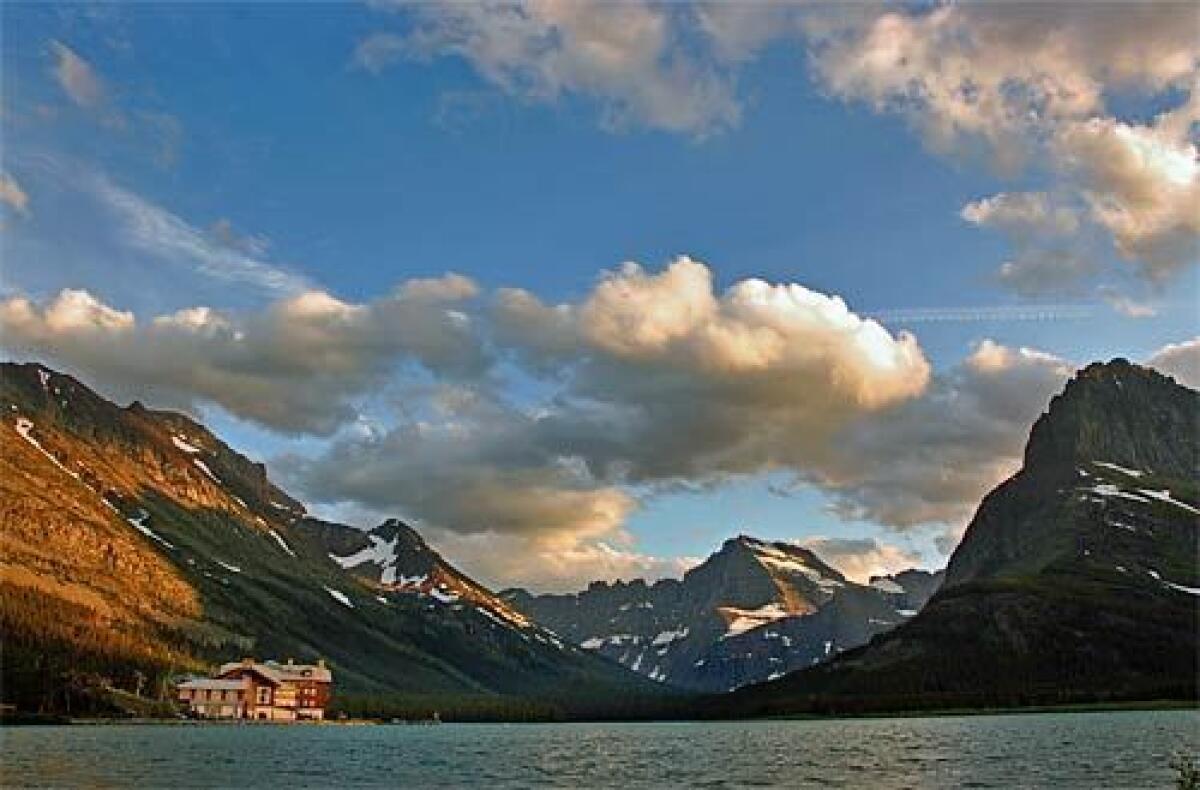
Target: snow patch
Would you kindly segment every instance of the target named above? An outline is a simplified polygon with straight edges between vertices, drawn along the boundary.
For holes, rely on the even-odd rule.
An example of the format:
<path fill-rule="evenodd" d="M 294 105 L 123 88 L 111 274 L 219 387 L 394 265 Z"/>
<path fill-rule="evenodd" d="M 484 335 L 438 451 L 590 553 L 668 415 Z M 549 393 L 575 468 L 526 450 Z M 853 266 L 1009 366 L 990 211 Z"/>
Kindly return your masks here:
<path fill-rule="evenodd" d="M 398 538 L 394 538 L 390 541 L 386 541 L 374 534 L 368 534 L 371 545 L 351 555 L 340 557 L 332 554 L 328 555 L 344 569 L 349 569 L 365 564 L 373 564 L 380 567 L 380 581 L 384 584 L 391 585 L 397 582 L 396 564 L 398 560 L 395 550 L 398 544 Z"/>
<path fill-rule="evenodd" d="M 171 439 L 175 447 L 188 454 L 196 454 L 202 452 L 202 449 L 192 444 L 184 437 L 177 435 L 172 435 Z"/>
<path fill-rule="evenodd" d="M 138 515 L 133 518 L 126 518 L 127 522 L 144 535 L 169 548 L 175 549 L 173 544 L 150 529 L 145 522 L 149 520 L 150 516 L 148 512 L 140 509 Z"/>
<path fill-rule="evenodd" d="M 1093 461 L 1094 466 L 1102 467 L 1123 474 L 1127 476 L 1136 478 L 1141 477 L 1146 473 L 1142 471 L 1131 469 L 1110 462 L 1100 461 Z"/>
<path fill-rule="evenodd" d="M 202 460 L 198 459 L 193 459 L 193 464 L 207 476 L 219 485 L 223 482 L 218 478 Z"/>
<path fill-rule="evenodd" d="M 1172 498 L 1169 489 L 1158 490 L 1146 489 L 1138 489 L 1139 493 L 1156 500 L 1168 503 L 1185 510 L 1191 513 L 1200 515 L 1200 510 L 1188 504 Z"/>
<path fill-rule="evenodd" d="M 837 588 L 844 586 L 841 582 L 824 576 L 821 572 L 813 568 L 791 555 L 781 550 L 758 541 L 748 541 L 754 548 L 754 554 L 760 563 L 777 570 L 793 573 L 799 573 L 823 589 Z"/>
<path fill-rule="evenodd" d="M 223 561 L 219 559 L 213 560 L 219 565 L 228 570 L 235 573 L 241 573 L 242 569 L 239 567 Z"/>
<path fill-rule="evenodd" d="M 905 594 L 904 588 L 894 581 L 887 578 L 876 578 L 869 583 L 871 587 L 886 593 L 897 594 Z"/>
<path fill-rule="evenodd" d="M 284 551 L 289 555 L 293 557 L 297 556 L 279 533 L 273 529 L 269 529 L 269 532 L 282 549 Z"/>
<path fill-rule="evenodd" d="M 452 603 L 458 601 L 458 596 L 448 592 L 440 588 L 430 588 L 429 595 L 441 603 Z"/>
<path fill-rule="evenodd" d="M 340 603 L 351 609 L 355 608 L 348 596 L 344 593 L 338 590 L 323 585 L 323 587 L 330 596 Z"/>
<path fill-rule="evenodd" d="M 790 616 L 779 603 L 771 603 L 755 609 L 749 610 L 732 607 L 720 607 L 718 611 L 731 618 L 727 628 L 727 632 L 721 637 L 722 640 L 730 637 L 739 635 L 767 623 Z"/>
<path fill-rule="evenodd" d="M 604 645 L 605 641 L 602 637 L 591 637 L 580 644 L 582 648 L 590 650 L 595 650 L 600 648 Z"/>
<path fill-rule="evenodd" d="M 19 417 L 15 425 L 15 429 L 22 438 L 38 450 L 55 465 L 70 476 L 78 480 L 80 475 L 65 466 L 52 454 L 43 447 L 31 434 L 34 424 L 32 421 L 24 417 Z"/>
<path fill-rule="evenodd" d="M 1130 492 L 1124 491 L 1115 485 L 1106 483 L 1101 483 L 1082 490 L 1103 497 L 1118 497 L 1141 503 L 1146 503 L 1149 501 L 1144 497 Z"/>
<path fill-rule="evenodd" d="M 656 635 L 650 643 L 654 646 L 660 646 L 667 645 L 674 641 L 686 638 L 689 632 L 688 627 L 683 627 L 675 630 L 663 631 Z"/>

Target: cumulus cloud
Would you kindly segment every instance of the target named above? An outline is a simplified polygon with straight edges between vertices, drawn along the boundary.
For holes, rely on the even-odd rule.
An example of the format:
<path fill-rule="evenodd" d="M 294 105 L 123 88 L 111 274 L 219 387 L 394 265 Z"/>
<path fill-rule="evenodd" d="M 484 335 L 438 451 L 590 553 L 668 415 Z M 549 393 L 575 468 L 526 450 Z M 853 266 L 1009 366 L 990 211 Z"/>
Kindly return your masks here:
<path fill-rule="evenodd" d="M 977 226 L 995 229 L 1008 237 L 1015 251 L 1015 257 L 1001 265 L 997 273 L 997 281 L 1024 297 L 1074 291 L 1085 278 L 1099 269 L 1094 259 L 1080 251 L 1077 236 L 1081 222 L 1078 208 L 1060 202 L 1044 192 L 1022 192 L 1018 193 L 1001 193 L 966 204 L 959 214 L 964 220 Z"/>
<path fill-rule="evenodd" d="M 860 416 L 921 394 L 929 378 L 929 365 L 914 337 L 905 333 L 894 337 L 876 322 L 856 316 L 842 300 L 795 285 L 744 280 L 717 294 L 708 267 L 682 257 L 657 274 L 630 263 L 603 278 L 590 295 L 578 304 L 545 306 L 528 293 L 509 293 L 497 305 L 494 319 L 521 354 L 538 355 L 545 366 L 558 362 L 566 397 L 538 421 L 543 441 L 566 448 L 599 477 L 635 482 L 692 480 L 810 465 L 825 453 L 825 441 L 839 426 Z"/>
<path fill-rule="evenodd" d="M 867 101 L 879 110 L 905 114 L 935 148 L 946 150 L 982 143 L 1004 167 L 1020 163 L 1033 134 L 1064 120 L 1083 120 L 1103 110 L 1106 92 L 1119 89 L 1157 92 L 1171 87 L 1185 87 L 1195 72 L 1199 47 L 1194 34 L 1195 10 L 1187 3 L 1123 4 L 1019 4 L 977 3 L 890 9 L 870 14 L 821 14 L 807 23 L 818 73 L 831 92 L 844 98 Z"/>
<path fill-rule="evenodd" d="M 1111 118 L 1093 118 L 1065 126 L 1057 132 L 1054 144 L 1066 167 L 1079 179 L 1094 220 L 1110 233 L 1119 252 L 1137 266 L 1139 271 L 1152 282 L 1162 283 L 1183 266 L 1195 264 L 1200 257 L 1200 156 L 1190 138 L 1190 125 L 1200 119 L 1200 104 L 1194 99 L 1177 110 L 1164 114 L 1152 125 L 1127 124 Z"/>
<path fill-rule="evenodd" d="M 1073 366 L 1059 358 L 1028 348 L 1014 349 L 986 339 L 958 367 L 936 376 L 927 395 L 850 424 L 831 442 L 835 450 L 826 466 L 811 475 L 814 482 L 833 496 L 833 509 L 844 518 L 880 523 L 900 530 L 941 523 L 954 530 L 965 525 L 983 495 L 1019 467 L 1030 427 L 1070 376 Z"/>
<path fill-rule="evenodd" d="M 642 3 L 601 4 L 559 0 L 466 4 L 451 2 L 413 3 L 381 2 L 382 6 L 402 9 L 409 24 L 404 33 L 378 32 L 362 40 L 353 58 L 360 67 L 377 72 L 395 60 L 459 56 L 499 90 L 535 103 L 580 95 L 600 102 L 608 126 L 641 126 L 702 136 L 737 124 L 742 109 L 736 83 L 745 64 L 774 42 L 800 42 L 808 49 L 810 74 L 830 96 L 905 118 L 934 152 L 985 159 L 996 170 L 1012 176 L 1029 167 L 1050 180 L 1050 193 L 1004 193 L 966 206 L 963 217 L 981 226 L 997 228 L 1014 242 L 1015 252 L 997 281 L 1026 296 L 1073 288 L 1094 278 L 1102 268 L 1072 240 L 1108 238 L 1139 275 L 1159 285 L 1196 260 L 1200 217 L 1197 156 L 1192 134 L 1199 104 L 1200 49 L 1194 5 L 1186 2 L 1126 3 L 921 3 L 908 5 L 733 3 L 681 5 Z M 1114 96 L 1180 103 L 1152 125 L 1124 118 L 1112 109 Z"/>
<path fill-rule="evenodd" d="M 55 60 L 52 73 L 61 88 L 76 105 L 86 108 L 96 107 L 105 101 L 107 91 L 104 82 L 95 71 L 90 64 L 69 47 L 58 40 L 52 40 L 49 45 Z"/>
<path fill-rule="evenodd" d="M 1166 345 L 1157 351 L 1146 361 L 1147 365 L 1174 377 L 1178 383 L 1200 391 L 1200 336 L 1189 340 Z"/>
<path fill-rule="evenodd" d="M 814 15 L 807 23 L 817 75 L 832 94 L 906 117 L 935 151 L 984 153 L 1001 170 L 1013 172 L 1032 162 L 1048 170 L 1068 199 L 1065 207 L 1050 207 L 1044 195 L 1003 195 L 966 206 L 962 215 L 970 222 L 997 227 L 1015 241 L 1017 254 L 999 280 L 1028 295 L 1086 279 L 1097 270 L 1074 249 L 1044 248 L 1044 239 L 1096 228 L 1110 236 L 1117 249 L 1147 281 L 1162 283 L 1179 268 L 1196 263 L 1200 230 L 1200 168 L 1190 134 L 1200 100 L 1196 93 L 1200 52 L 1194 5 L 1182 3 L 1124 4 L 1032 4 L 976 3 Z M 1187 100 L 1149 126 L 1120 120 L 1109 113 L 1106 101 L 1116 93 L 1156 96 L 1181 91 Z M 1083 224 L 1076 203 L 1089 208 Z"/>
<path fill-rule="evenodd" d="M 133 314 L 108 307 L 87 292 L 66 290 L 42 306 L 20 296 L 0 302 L 0 341 L 10 353 L 46 359 L 80 373 L 110 394 L 190 409 L 203 402 L 216 403 L 233 414 L 284 432 L 330 433 L 355 416 L 354 401 L 386 383 L 398 365 L 411 361 L 434 373 L 451 378 L 474 377 L 487 367 L 486 356 L 470 323 L 451 308 L 472 291 L 453 276 L 441 295 L 428 281 L 365 304 L 349 304 L 321 291 L 307 291 L 275 302 L 255 314 L 226 313 L 202 306 L 138 322 Z"/>
<path fill-rule="evenodd" d="M 337 441 L 317 459 L 297 458 L 282 459 L 279 466 L 312 497 L 320 501 L 352 501 L 383 511 L 399 508 L 408 518 L 463 534 L 491 532 L 532 535 L 549 544 L 567 537 L 572 541 L 603 536 L 616 531 L 636 506 L 636 500 L 622 489 L 598 484 L 583 469 L 539 443 L 534 428 L 537 419 L 472 387 L 445 387 L 432 394 L 432 413 L 415 417 L 380 435 L 349 435 Z"/>
<path fill-rule="evenodd" d="M 515 535 L 493 534 L 466 535 L 432 530 L 429 541 L 471 575 L 496 588 L 516 583 L 541 592 L 576 592 L 596 580 L 608 581 L 642 579 L 652 582 L 664 578 L 677 578 L 702 560 L 696 557 L 660 557 L 639 552 L 626 546 L 608 541 L 580 541 L 568 546 L 548 547 L 537 540 Z"/>
<path fill-rule="evenodd" d="M 0 172 L 0 203 L 8 206 L 22 216 L 28 216 L 29 210 L 29 199 L 27 194 L 14 177 L 4 172 Z"/>
<path fill-rule="evenodd" d="M 729 78 L 703 59 L 694 56 L 681 38 L 687 34 L 682 21 L 692 16 L 686 9 L 641 2 L 614 4 L 578 2 L 574 0 L 539 0 L 530 3 L 494 2 L 479 4 L 448 2 L 380 4 L 404 10 L 412 27 L 404 36 L 382 31 L 361 40 L 354 54 L 355 63 L 376 73 L 394 60 L 455 56 L 466 60 L 482 78 L 504 92 L 532 102 L 549 102 L 570 94 L 588 97 L 601 104 L 603 124 L 614 129 L 635 125 L 702 136 L 737 124 L 741 112 Z"/>
<path fill-rule="evenodd" d="M 715 483 L 725 476 L 812 465 L 836 426 L 921 393 L 929 376 L 928 364 L 912 336 L 893 337 L 878 324 L 855 316 L 841 300 L 799 287 L 746 280 L 718 294 L 706 265 L 681 257 L 656 274 L 629 263 L 606 276 L 578 303 L 548 306 L 526 291 L 503 290 L 491 304 L 492 341 L 527 373 L 554 389 L 546 399 L 518 409 L 489 386 L 441 387 L 429 393 L 430 410 L 411 414 L 387 432 L 346 434 L 316 458 L 285 458 L 277 465 L 309 497 L 326 503 L 355 502 L 383 511 L 393 510 L 448 534 L 513 536 L 525 542 L 529 556 L 559 557 L 540 572 L 576 582 L 579 567 L 599 563 L 613 572 L 651 571 L 659 562 L 618 547 L 626 519 L 639 503 L 632 493 L 659 485 Z M 412 283 L 407 288 L 428 292 L 434 284 Z"/>
<path fill-rule="evenodd" d="M 1079 229 L 1079 219 L 1076 211 L 1067 206 L 1055 205 L 1050 196 L 1042 192 L 1024 192 L 1020 193 L 1001 193 L 969 203 L 962 208 L 961 215 L 963 219 L 973 224 L 1000 229 L 1022 238 L 1028 234 L 1071 235 Z"/>
<path fill-rule="evenodd" d="M 718 292 L 706 265 L 682 257 L 656 272 L 629 263 L 607 274 L 579 301 L 549 306 L 527 291 L 505 290 L 483 301 L 474 282 L 456 275 L 407 281 L 383 298 L 355 304 L 315 290 L 284 298 L 251 315 L 199 307 L 142 320 L 80 291 L 66 291 L 43 305 L 18 297 L 0 303 L 0 336 L 9 352 L 41 358 L 81 373 L 106 392 L 167 405 L 217 404 L 238 416 L 281 431 L 335 435 L 313 455 L 277 458 L 272 467 L 294 491 L 325 507 L 354 507 L 403 516 L 464 546 L 503 545 L 514 549 L 478 559 L 489 574 L 520 568 L 549 584 L 572 585 L 591 572 L 652 574 L 673 567 L 671 559 L 642 557 L 630 544 L 623 525 L 644 499 L 672 486 L 715 486 L 737 476 L 782 472 L 829 494 L 836 514 L 904 530 L 942 523 L 953 537 L 984 493 L 1017 467 L 1028 429 L 1072 371 L 1068 362 L 1046 354 L 985 341 L 959 366 L 934 376 L 915 338 L 856 315 L 841 299 L 795 285 L 743 279 Z M 398 413 L 379 422 L 356 420 L 361 399 L 386 387 Z M 515 370 L 536 388 L 507 387 L 502 371 Z M 394 378 L 396 371 L 411 365 L 419 374 Z M 1163 350 L 1164 367 L 1181 355 Z M 880 550 L 872 562 L 900 557 Z"/>
<path fill-rule="evenodd" d="M 864 584 L 873 576 L 890 575 L 919 566 L 922 560 L 920 553 L 891 544 L 883 543 L 873 538 L 841 538 L 822 536 L 815 536 L 801 540 L 800 544 L 816 553 L 819 557 L 840 571 L 850 580 Z"/>

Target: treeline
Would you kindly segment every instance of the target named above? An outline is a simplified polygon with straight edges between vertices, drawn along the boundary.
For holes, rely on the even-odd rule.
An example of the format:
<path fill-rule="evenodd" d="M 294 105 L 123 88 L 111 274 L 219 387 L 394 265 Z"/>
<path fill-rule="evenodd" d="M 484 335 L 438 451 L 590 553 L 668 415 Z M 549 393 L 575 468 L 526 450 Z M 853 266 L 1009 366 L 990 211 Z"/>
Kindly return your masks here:
<path fill-rule="evenodd" d="M 0 650 L 0 702 L 16 706 L 20 712 L 77 716 L 119 715 L 130 709 L 119 701 L 127 699 L 170 699 L 173 677 L 182 672 L 197 670 L 199 665 L 170 634 L 108 621 L 91 609 L 23 586 L 0 582 L 0 633 L 4 634 Z"/>
<path fill-rule="evenodd" d="M 336 694 L 330 708 L 330 716 L 356 719 L 426 721 L 436 718 L 446 722 L 517 722 L 614 721 L 656 720 L 688 718 L 695 714 L 692 697 L 662 695 L 647 697 L 619 695 L 605 699 L 583 700 L 575 698 L 566 701 L 504 695 L 416 695 L 394 694 Z"/>
<path fill-rule="evenodd" d="M 561 710 L 554 705 L 518 697 L 494 695 L 416 695 L 394 694 L 338 694 L 333 699 L 328 714 L 335 718 L 417 721 L 429 721 L 435 718 L 449 722 L 532 722 L 561 720 Z"/>

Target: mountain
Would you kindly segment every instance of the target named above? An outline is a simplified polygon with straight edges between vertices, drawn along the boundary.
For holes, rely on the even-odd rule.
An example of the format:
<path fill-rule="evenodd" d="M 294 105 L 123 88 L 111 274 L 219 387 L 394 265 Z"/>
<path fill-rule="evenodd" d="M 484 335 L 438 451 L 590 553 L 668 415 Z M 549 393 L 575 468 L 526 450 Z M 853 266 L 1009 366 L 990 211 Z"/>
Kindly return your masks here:
<path fill-rule="evenodd" d="M 821 710 L 853 711 L 891 708 L 1002 705 L 1124 699 L 1197 698 L 1197 626 L 1200 613 L 1200 569 L 1197 562 L 1200 519 L 1200 395 L 1151 370 L 1118 360 L 1080 370 L 1033 427 L 1021 469 L 984 498 L 947 568 L 945 583 L 920 613 L 904 625 L 827 664 L 742 691 L 712 705 L 713 713 L 740 715 Z"/>
<path fill-rule="evenodd" d="M 899 624 L 927 600 L 934 574 L 916 572 L 878 579 L 870 586 L 854 584 L 807 549 L 789 543 L 761 541 L 744 535 L 726 541 L 718 551 L 678 580 L 595 583 L 579 594 L 533 595 L 523 590 L 507 590 L 500 595 L 513 606 L 576 644 L 609 658 L 660 683 L 695 691 L 725 691 L 820 662 Z"/>
<path fill-rule="evenodd" d="M 76 380 L 38 364 L 0 364 L 0 622 L 4 631 L 3 700 L 27 709 L 56 711 L 87 704 L 88 690 L 107 685 L 162 693 L 172 673 L 193 672 L 247 655 L 329 661 L 340 693 L 497 697 L 504 695 L 547 701 L 560 708 L 657 691 L 656 685 L 560 639 L 451 566 L 408 527 L 393 519 L 368 532 L 311 518 L 302 505 L 268 480 L 265 468 L 240 455 L 200 424 L 181 414 L 148 409 L 138 403 L 119 408 Z"/>
<path fill-rule="evenodd" d="M 869 580 L 869 585 L 877 590 L 903 614 L 910 617 L 920 611 L 944 582 L 945 570 L 934 572 L 918 569 L 910 569 L 892 575 L 872 576 Z"/>

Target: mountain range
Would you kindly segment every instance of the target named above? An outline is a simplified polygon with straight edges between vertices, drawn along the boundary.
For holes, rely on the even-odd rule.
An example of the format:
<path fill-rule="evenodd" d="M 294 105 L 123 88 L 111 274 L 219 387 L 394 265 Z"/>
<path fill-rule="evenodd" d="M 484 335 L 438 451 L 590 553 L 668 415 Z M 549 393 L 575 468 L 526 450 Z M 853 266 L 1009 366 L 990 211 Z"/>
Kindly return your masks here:
<path fill-rule="evenodd" d="M 605 656 L 657 682 L 699 692 L 726 691 L 815 664 L 895 626 L 917 613 L 934 589 L 941 576 L 918 570 L 872 580 L 870 586 L 853 583 L 806 548 L 784 542 L 767 542 L 743 535 L 730 539 L 706 561 L 684 574 L 682 580 L 668 579 L 649 585 L 642 581 L 593 584 L 576 595 L 533 595 L 520 589 L 504 591 L 501 596 L 519 610 L 580 646 Z"/>
<path fill-rule="evenodd" d="M 1146 368 L 1117 360 L 1081 369 L 1033 426 L 1021 469 L 986 496 L 949 561 L 943 585 L 917 617 L 826 664 L 744 689 L 711 705 L 721 715 L 878 710 L 1197 697 L 1197 627 L 1200 622 L 1200 576 L 1198 530 L 1200 523 L 1200 394 Z"/>
<path fill-rule="evenodd" d="M 496 593 L 455 568 L 408 525 L 392 518 L 368 531 L 316 518 L 254 464 L 187 415 L 109 402 L 75 379 L 38 364 L 0 364 L 0 624 L 3 628 L 3 702 L 34 711 L 98 712 L 111 701 L 96 689 L 134 689 L 164 694 L 171 678 L 249 655 L 331 663 L 344 710 L 371 712 L 453 707 L 491 718 L 648 715 L 739 716 L 1196 696 L 1197 645 L 1200 394 L 1146 368 L 1118 360 L 1081 369 L 1034 425 L 1020 470 L 985 497 L 944 572 L 908 571 L 856 584 L 801 545 L 737 536 L 678 580 L 595 583 L 576 594 L 540 595 L 516 588 Z"/>
<path fill-rule="evenodd" d="M 0 493 L 0 623 L 4 628 L 3 700 L 31 710 L 68 710 L 89 704 L 87 691 L 98 685 L 163 689 L 170 677 L 247 656 L 329 660 L 342 693 L 496 697 L 547 700 L 561 707 L 656 694 L 658 686 L 554 635 L 448 564 L 409 527 L 391 520 L 368 532 L 312 518 L 302 505 L 270 482 L 262 465 L 250 462 L 189 417 L 142 406 L 117 407 L 71 377 L 34 364 L 0 366 Z"/>

